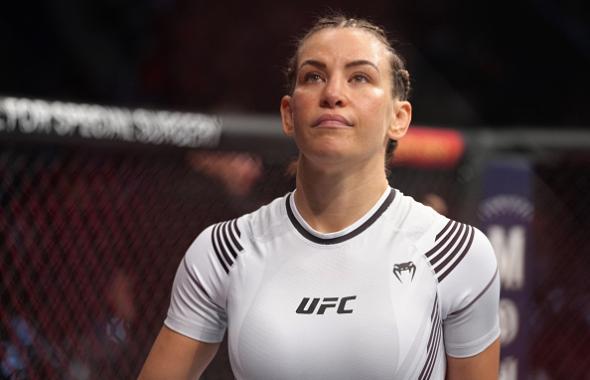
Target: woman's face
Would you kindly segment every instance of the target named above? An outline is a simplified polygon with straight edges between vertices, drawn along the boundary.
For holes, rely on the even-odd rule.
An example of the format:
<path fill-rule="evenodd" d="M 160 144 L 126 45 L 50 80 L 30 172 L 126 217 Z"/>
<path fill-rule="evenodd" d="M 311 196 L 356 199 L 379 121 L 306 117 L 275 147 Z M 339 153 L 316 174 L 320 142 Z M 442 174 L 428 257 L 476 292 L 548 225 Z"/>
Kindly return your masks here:
<path fill-rule="evenodd" d="M 390 53 L 378 39 L 368 32 L 353 28 L 328 28 L 315 33 L 304 42 L 299 51 L 296 84 L 292 95 L 284 97 L 280 103 L 284 131 L 294 138 L 302 154 L 311 159 L 326 162 L 336 162 L 379 159 L 382 166 L 387 138 L 399 139 L 405 133 L 411 114 L 411 107 L 408 102 L 399 101 L 392 96 L 392 77 L 390 65 Z"/>

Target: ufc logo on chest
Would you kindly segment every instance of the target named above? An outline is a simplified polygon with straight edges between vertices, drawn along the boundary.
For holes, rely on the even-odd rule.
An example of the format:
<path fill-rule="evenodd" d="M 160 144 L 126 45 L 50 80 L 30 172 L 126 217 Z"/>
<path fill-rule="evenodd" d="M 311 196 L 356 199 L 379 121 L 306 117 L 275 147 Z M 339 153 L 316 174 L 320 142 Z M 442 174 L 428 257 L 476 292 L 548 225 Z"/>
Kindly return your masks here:
<path fill-rule="evenodd" d="M 329 309 L 335 309 L 336 314 L 350 314 L 354 312 L 350 304 L 346 305 L 357 298 L 355 294 L 354 296 L 338 297 L 332 297 L 316 298 L 304 297 L 300 303 L 296 310 L 296 314 L 313 314 L 322 315 Z"/>

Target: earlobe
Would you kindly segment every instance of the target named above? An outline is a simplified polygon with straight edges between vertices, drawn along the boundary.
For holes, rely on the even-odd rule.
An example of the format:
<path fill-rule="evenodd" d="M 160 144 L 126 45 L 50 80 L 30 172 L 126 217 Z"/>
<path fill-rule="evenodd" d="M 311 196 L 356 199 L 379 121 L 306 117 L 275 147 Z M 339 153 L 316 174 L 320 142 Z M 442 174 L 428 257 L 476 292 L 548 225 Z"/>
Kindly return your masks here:
<path fill-rule="evenodd" d="M 280 109 L 282 125 L 283 132 L 288 136 L 292 136 L 294 132 L 293 123 L 293 114 L 291 104 L 291 100 L 292 100 L 291 96 L 286 95 L 282 97 L 280 105 Z"/>
<path fill-rule="evenodd" d="M 393 140 L 398 140 L 403 137 L 406 133 L 410 124 L 412 115 L 412 108 L 411 104 L 407 101 L 396 101 L 394 105 L 394 113 L 390 127 L 388 131 L 388 137 Z"/>

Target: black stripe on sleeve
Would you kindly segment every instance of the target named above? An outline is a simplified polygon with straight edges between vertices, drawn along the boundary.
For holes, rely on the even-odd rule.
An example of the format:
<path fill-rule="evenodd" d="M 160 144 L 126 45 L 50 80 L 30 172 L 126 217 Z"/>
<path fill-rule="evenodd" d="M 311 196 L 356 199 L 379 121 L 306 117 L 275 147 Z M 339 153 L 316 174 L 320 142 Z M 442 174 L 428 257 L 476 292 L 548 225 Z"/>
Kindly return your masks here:
<path fill-rule="evenodd" d="M 464 241 L 465 235 L 466 226 L 464 224 L 460 224 L 459 230 L 454 234 L 452 239 L 439 253 L 430 257 L 430 262 L 434 267 L 438 261 L 444 257 L 448 257 L 452 255 L 448 255 L 449 250 L 454 246 L 458 239 L 462 236 Z M 441 266 L 445 266 L 442 263 Z"/>
<path fill-rule="evenodd" d="M 236 250 L 229 241 L 228 232 L 229 222 L 225 222 L 221 225 L 220 229 L 222 229 L 223 238 L 223 242 L 227 250 L 232 256 L 235 260 L 237 258 L 237 254 Z"/>
<path fill-rule="evenodd" d="M 238 228 L 236 219 L 233 220 L 219 223 L 213 226 L 211 234 L 212 245 L 218 260 L 227 274 L 229 270 L 231 268 L 239 253 L 244 249 L 239 240 L 240 232 Z"/>
<path fill-rule="evenodd" d="M 444 257 L 444 260 L 440 263 L 435 271 L 437 274 L 441 272 L 444 267 L 453 259 L 454 259 L 464 246 L 465 242 L 470 231 L 469 227 L 463 224 L 460 231 L 454 239 L 452 243 L 448 245 L 447 249 L 444 255 L 440 255 L 436 257 L 436 260 L 430 260 L 433 266 L 440 258 Z M 459 237 L 462 239 L 455 245 L 454 244 Z M 451 249 L 454 246 L 452 250 Z"/>
<path fill-rule="evenodd" d="M 222 226 L 224 224 L 217 224 L 215 230 L 215 241 L 216 241 L 220 251 L 222 255 L 229 267 L 233 264 L 233 260 L 231 259 L 222 242 L 221 232 Z"/>
<path fill-rule="evenodd" d="M 435 254 L 441 247 L 445 246 L 448 241 L 454 234 L 457 228 L 460 224 L 454 221 L 452 223 L 452 227 L 450 230 L 442 240 L 434 247 L 429 251 L 425 255 L 429 258 Z"/>
<path fill-rule="evenodd" d="M 237 219 L 233 219 L 235 220 L 232 220 L 232 225 L 238 237 L 241 237 L 241 233 L 238 227 L 237 223 Z"/>
<path fill-rule="evenodd" d="M 436 241 L 438 241 L 443 234 L 444 236 L 444 234 L 453 223 L 452 219 L 451 221 L 450 219 L 449 221 L 441 231 L 436 235 L 435 240 Z"/>
<path fill-rule="evenodd" d="M 471 247 L 475 233 L 475 228 L 469 225 L 454 221 L 450 222 L 436 235 L 435 242 L 437 242 L 436 246 L 426 252 L 425 255 L 430 264 L 439 283 L 447 277 L 451 272 L 463 259 Z"/>
<path fill-rule="evenodd" d="M 466 246 L 462 251 L 459 256 L 455 259 L 451 266 L 447 268 L 444 272 L 439 274 L 438 279 L 439 283 L 460 263 L 465 256 L 469 250 L 473 242 L 474 237 L 475 233 L 473 227 L 469 226 L 469 230 L 470 234 L 469 240 Z"/>
<path fill-rule="evenodd" d="M 217 242 L 215 237 L 217 229 L 218 229 L 219 225 L 215 225 L 212 230 L 211 233 L 211 238 L 213 247 L 216 255 L 219 261 L 226 273 L 229 273 L 229 270 L 220 253 L 220 251 L 217 245 Z"/>
<path fill-rule="evenodd" d="M 244 249 L 243 248 L 236 237 L 236 235 L 239 239 L 240 235 L 240 232 L 237 227 L 237 221 L 236 219 L 232 220 L 228 227 L 228 231 L 232 241 L 234 245 L 238 250 L 238 251 L 242 251 Z"/>

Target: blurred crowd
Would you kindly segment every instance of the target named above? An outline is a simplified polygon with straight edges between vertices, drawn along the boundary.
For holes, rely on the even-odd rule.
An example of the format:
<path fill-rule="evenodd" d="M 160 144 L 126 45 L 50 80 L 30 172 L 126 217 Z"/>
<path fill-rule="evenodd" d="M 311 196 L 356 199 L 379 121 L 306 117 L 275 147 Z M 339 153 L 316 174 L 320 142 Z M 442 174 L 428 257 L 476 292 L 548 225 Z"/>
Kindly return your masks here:
<path fill-rule="evenodd" d="M 171 158 L 165 155 L 145 156 L 87 154 L 77 150 L 43 150 L 32 153 L 16 149 L 0 152 L 0 201 L 3 212 L 0 216 L 0 234 L 3 238 L 0 260 L 0 296 L 2 308 L 0 315 L 0 379 L 128 379 L 135 376 L 162 322 L 169 299 L 169 291 L 176 268 L 187 247 L 202 229 L 213 223 L 231 218 L 252 210 L 267 202 L 279 192 L 292 188 L 293 180 L 282 168 L 265 168 L 262 159 L 250 153 L 192 152 Z M 210 373 L 230 375 L 226 356 L 220 355 L 218 363 L 211 366 Z"/>

